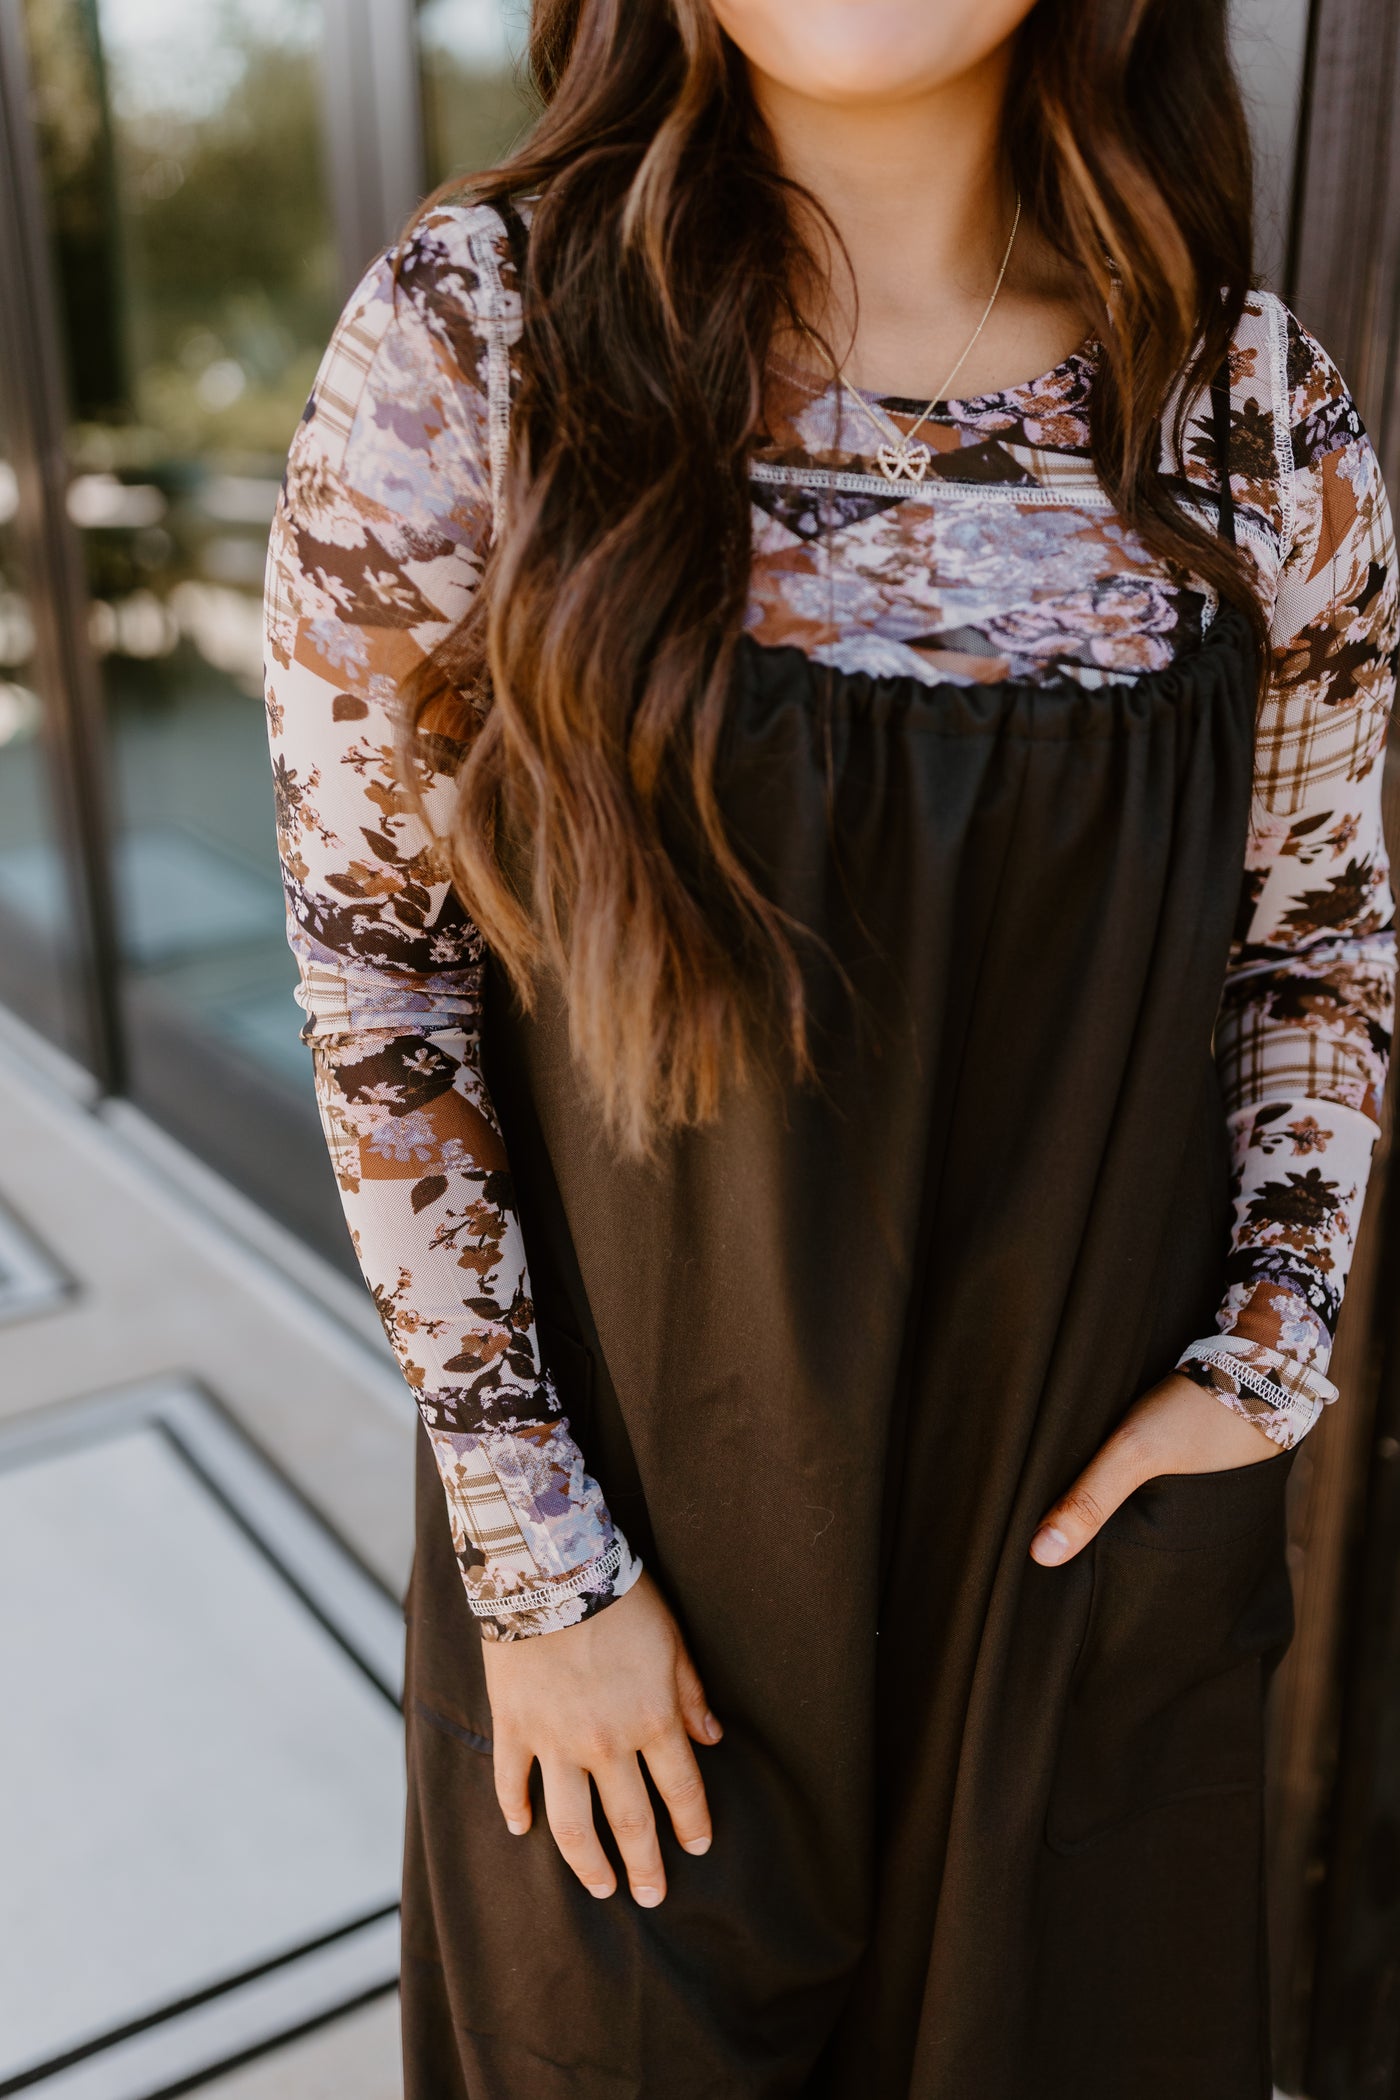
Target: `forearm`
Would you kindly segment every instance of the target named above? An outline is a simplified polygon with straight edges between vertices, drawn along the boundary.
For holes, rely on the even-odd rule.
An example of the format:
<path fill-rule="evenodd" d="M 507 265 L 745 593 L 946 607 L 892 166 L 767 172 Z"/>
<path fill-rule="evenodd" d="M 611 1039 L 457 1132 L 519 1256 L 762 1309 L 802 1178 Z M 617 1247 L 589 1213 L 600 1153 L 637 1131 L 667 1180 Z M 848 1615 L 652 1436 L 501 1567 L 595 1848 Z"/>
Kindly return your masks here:
<path fill-rule="evenodd" d="M 1254 798 L 1238 925 L 1216 1028 L 1215 1049 L 1230 1126 L 1234 1171 L 1234 1218 L 1217 1332 L 1188 1346 L 1181 1368 L 1286 1446 L 1305 1434 L 1337 1391 L 1326 1373 L 1354 1251 L 1376 1141 L 1392 1037 L 1395 996 L 1394 914 L 1381 810 L 1382 765 L 1395 683 L 1397 600 L 1393 534 L 1378 466 L 1343 387 L 1315 347 L 1296 337 L 1291 497 L 1296 529 L 1282 561 L 1274 610 L 1271 675 L 1256 723 Z"/>
<path fill-rule="evenodd" d="M 516 1638 L 576 1623 L 625 1593 L 639 1571 L 573 1438 L 558 1395 L 539 1356 L 524 1248 L 503 1148 L 469 1035 L 457 1028 L 422 1034 L 380 1029 L 310 1036 L 320 1111 L 357 1257 L 433 1445 L 469 1602 L 487 1638 Z"/>

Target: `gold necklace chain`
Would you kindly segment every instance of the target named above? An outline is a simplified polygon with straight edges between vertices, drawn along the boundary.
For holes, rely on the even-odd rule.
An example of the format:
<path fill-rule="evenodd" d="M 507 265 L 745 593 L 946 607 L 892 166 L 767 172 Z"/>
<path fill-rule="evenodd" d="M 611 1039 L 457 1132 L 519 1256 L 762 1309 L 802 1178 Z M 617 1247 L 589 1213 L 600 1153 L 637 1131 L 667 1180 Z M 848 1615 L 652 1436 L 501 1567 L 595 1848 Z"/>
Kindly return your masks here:
<path fill-rule="evenodd" d="M 876 464 L 887 482 L 923 481 L 933 458 L 927 444 L 913 442 L 937 405 L 949 398 L 949 389 L 983 333 L 1004 283 L 1022 217 L 1022 199 L 1018 190 L 1012 228 L 993 290 L 974 332 L 944 382 L 907 431 L 902 431 L 880 404 L 871 401 L 847 383 L 843 373 L 810 328 L 803 328 L 828 358 L 838 391 L 850 394 L 883 439 L 876 453 Z"/>

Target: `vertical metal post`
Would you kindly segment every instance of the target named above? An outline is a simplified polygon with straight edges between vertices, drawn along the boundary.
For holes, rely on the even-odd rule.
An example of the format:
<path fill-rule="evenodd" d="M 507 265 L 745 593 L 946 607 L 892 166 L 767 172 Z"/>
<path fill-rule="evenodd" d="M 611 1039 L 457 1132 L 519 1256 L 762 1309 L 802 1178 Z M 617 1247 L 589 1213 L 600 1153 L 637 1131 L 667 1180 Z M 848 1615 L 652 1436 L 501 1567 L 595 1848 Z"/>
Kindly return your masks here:
<path fill-rule="evenodd" d="M 325 0 L 322 85 L 329 182 L 343 289 L 347 294 L 374 256 L 390 241 L 426 191 L 425 160 L 417 57 L 415 0 Z"/>
<path fill-rule="evenodd" d="M 1230 0 L 1232 42 L 1253 134 L 1256 174 L 1256 265 L 1264 282 L 1273 290 L 1284 290 L 1291 211 L 1298 154 L 1299 123 L 1309 18 L 1309 0 Z"/>
<path fill-rule="evenodd" d="M 1299 1949 L 1298 2034 L 1308 2045 L 1276 2069 L 1290 2090 L 1302 2085 L 1314 2100 L 1354 2100 L 1400 2092 L 1400 1787 L 1396 1780 L 1400 1727 L 1400 1464 L 1400 1205 L 1392 1082 L 1384 1137 L 1373 1169 L 1363 1234 L 1370 1246 L 1369 1318 L 1336 1353 L 1348 1421 L 1337 1423 L 1317 1469 L 1301 1612 L 1312 1615 L 1310 1682 L 1301 1686 L 1299 1704 L 1309 1709 L 1312 1774 L 1306 1790 L 1310 1826 L 1295 1858 L 1308 1868 L 1307 1944 Z M 1395 492 L 1400 464 L 1400 15 L 1394 0 L 1313 0 L 1301 170 L 1292 231 L 1290 300 L 1336 360 L 1355 394 Z M 1400 749 L 1392 736 L 1385 790 L 1387 835 L 1393 862 L 1400 863 Z M 1331 1599 L 1324 1614 L 1310 1608 L 1310 1590 Z"/>
<path fill-rule="evenodd" d="M 66 393 L 56 294 L 46 234 L 41 174 L 32 116 L 22 0 L 0 0 L 0 355 L 19 490 L 18 536 L 35 629 L 35 666 L 44 706 L 55 804 L 71 900 L 73 947 L 83 1038 L 81 1053 L 106 1092 L 120 1091 L 124 1069 L 119 1002 L 119 951 L 111 872 L 110 829 L 104 789 L 102 697 L 97 668 L 88 640 L 89 599 L 81 547 L 67 511 Z"/>
<path fill-rule="evenodd" d="M 1351 385 L 1393 485 L 1400 480 L 1400 396 L 1395 375 L 1400 353 L 1400 11 L 1393 0 L 1314 0 L 1302 169 L 1293 232 L 1290 293 L 1304 322 L 1321 337 Z"/>

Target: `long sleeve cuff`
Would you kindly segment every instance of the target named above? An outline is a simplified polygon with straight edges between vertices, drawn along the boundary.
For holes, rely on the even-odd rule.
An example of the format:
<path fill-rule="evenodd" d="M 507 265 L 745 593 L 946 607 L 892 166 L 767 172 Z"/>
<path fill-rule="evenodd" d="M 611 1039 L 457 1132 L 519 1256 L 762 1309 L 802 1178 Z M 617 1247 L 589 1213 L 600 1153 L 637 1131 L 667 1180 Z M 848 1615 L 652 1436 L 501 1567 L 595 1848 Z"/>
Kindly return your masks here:
<path fill-rule="evenodd" d="M 642 1572 L 642 1563 L 632 1554 L 625 1539 L 618 1533 L 608 1550 L 584 1566 L 552 1582 L 490 1594 L 490 1578 L 480 1566 L 463 1568 L 469 1604 L 479 1621 L 483 1638 L 508 1641 L 556 1631 L 591 1617 L 627 1593 Z"/>
<path fill-rule="evenodd" d="M 1337 1388 L 1320 1370 L 1242 1336 L 1218 1333 L 1191 1343 L 1179 1359 L 1177 1369 L 1247 1419 L 1283 1449 L 1295 1446 L 1316 1422 L 1325 1406 L 1337 1398 Z"/>
<path fill-rule="evenodd" d="M 484 1638 L 503 1641 L 530 1637 L 582 1622 L 625 1594 L 641 1573 L 641 1565 L 614 1524 L 598 1484 L 589 1476 L 563 1417 L 504 1430 L 468 1434 L 429 1426 L 429 1436 L 446 1496 L 453 1541 L 469 1603 Z"/>

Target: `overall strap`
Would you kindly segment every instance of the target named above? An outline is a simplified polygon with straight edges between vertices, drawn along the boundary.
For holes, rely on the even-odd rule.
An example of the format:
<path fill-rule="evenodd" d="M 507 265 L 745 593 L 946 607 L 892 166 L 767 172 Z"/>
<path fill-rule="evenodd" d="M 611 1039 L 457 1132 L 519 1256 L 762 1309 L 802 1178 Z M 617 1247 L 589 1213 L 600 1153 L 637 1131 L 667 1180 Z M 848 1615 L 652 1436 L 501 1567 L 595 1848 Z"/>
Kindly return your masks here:
<path fill-rule="evenodd" d="M 1220 539 L 1233 546 L 1237 540 L 1235 508 L 1230 472 L 1231 402 L 1228 355 L 1211 386 L 1213 434 L 1219 482 L 1217 499 Z"/>

